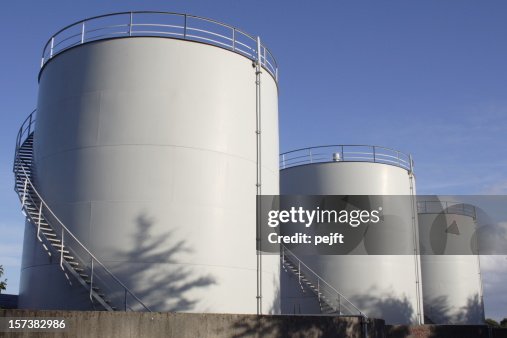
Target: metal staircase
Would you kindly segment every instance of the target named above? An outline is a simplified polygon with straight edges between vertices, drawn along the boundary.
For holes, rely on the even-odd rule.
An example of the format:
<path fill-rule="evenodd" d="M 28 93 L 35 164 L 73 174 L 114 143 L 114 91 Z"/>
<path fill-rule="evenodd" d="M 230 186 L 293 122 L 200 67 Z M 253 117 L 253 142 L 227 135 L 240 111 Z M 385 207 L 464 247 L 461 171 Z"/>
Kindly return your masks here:
<path fill-rule="evenodd" d="M 281 255 L 282 265 L 286 271 L 290 271 L 297 278 L 303 292 L 311 292 L 317 297 L 322 314 L 329 314 L 353 316 L 361 316 L 367 321 L 368 317 L 351 302 L 304 263 L 289 249 L 282 245 L 281 248 Z"/>
<path fill-rule="evenodd" d="M 95 308 L 96 304 L 98 309 L 110 311 L 121 310 L 152 311 L 137 297 L 84 246 L 68 229 L 52 211 L 38 192 L 33 182 L 33 140 L 34 136 L 33 127 L 35 120 L 35 111 L 33 111 L 21 126 L 17 137 L 13 170 L 15 177 L 15 189 L 21 202 L 23 212 L 28 220 L 34 227 L 39 241 L 51 260 L 57 259 L 64 275 L 72 286 L 75 281 L 79 284 L 88 292 L 90 300 Z"/>

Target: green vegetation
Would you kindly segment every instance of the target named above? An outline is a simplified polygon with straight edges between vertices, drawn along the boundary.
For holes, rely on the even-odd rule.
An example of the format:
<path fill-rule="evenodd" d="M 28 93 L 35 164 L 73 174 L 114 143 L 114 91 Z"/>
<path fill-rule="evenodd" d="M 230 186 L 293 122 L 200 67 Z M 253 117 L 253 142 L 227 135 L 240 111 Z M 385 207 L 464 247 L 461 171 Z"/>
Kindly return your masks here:
<path fill-rule="evenodd" d="M 498 327 L 507 328 L 507 317 L 503 319 L 502 319 L 499 324 L 498 322 L 494 320 L 489 318 L 485 321 L 488 326 L 494 327 Z"/>
<path fill-rule="evenodd" d="M 0 294 L 2 290 L 6 290 L 7 284 L 7 279 L 2 280 L 4 281 L 0 280 Z M 4 270 L 2 265 L 0 265 L 0 276 L 1 278 L 4 273 Z"/>

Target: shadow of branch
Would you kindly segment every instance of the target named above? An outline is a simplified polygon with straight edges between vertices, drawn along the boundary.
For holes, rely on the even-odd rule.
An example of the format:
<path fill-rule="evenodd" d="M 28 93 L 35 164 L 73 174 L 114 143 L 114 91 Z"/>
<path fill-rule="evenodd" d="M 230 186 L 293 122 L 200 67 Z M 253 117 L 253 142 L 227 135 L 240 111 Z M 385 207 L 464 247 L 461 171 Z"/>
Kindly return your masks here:
<path fill-rule="evenodd" d="M 136 219 L 136 232 L 132 235 L 134 246 L 127 250 L 117 250 L 111 253 L 113 257 L 119 257 L 122 263 L 114 268 L 114 271 L 126 285 L 141 301 L 153 311 L 168 311 L 189 312 L 194 310 L 199 300 L 191 296 L 192 291 L 199 289 L 204 289 L 216 284 L 216 280 L 211 274 L 200 275 L 196 267 L 183 263 L 180 258 L 192 254 L 193 250 L 185 240 L 175 240 L 174 231 L 168 231 L 161 234 L 154 231 L 155 221 L 142 212 Z M 127 301 L 132 310 L 141 310 L 139 305 L 132 297 Z M 126 302 L 117 295 L 115 301 L 121 304 Z"/>

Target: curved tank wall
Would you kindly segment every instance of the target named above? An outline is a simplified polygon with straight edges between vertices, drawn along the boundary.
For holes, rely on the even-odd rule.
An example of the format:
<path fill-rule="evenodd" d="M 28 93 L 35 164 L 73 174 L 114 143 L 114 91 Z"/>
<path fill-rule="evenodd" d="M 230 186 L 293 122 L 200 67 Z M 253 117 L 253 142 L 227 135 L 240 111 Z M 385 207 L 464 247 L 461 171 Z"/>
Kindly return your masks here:
<path fill-rule="evenodd" d="M 66 50 L 47 62 L 41 72 L 34 149 L 36 183 L 43 197 L 63 223 L 152 310 L 161 311 L 256 313 L 256 106 L 256 75 L 251 60 L 228 50 L 201 43 L 154 37 L 134 37 L 91 42 Z M 20 307 L 36 309 L 76 309 L 91 308 L 88 296 L 78 285 L 69 286 L 62 274 L 56 272 L 59 263 L 41 253 L 32 231 L 26 231 L 21 278 Z M 279 194 L 277 84 L 267 71 L 261 74 L 262 120 L 262 193 Z M 262 282 L 263 311 L 279 312 L 279 258 L 265 256 L 263 260 Z"/>
<path fill-rule="evenodd" d="M 477 226 L 474 217 L 463 208 L 464 213 L 459 211 L 463 204 L 454 203 L 448 208 L 444 206 L 444 202 L 426 200 L 418 202 L 419 210 L 419 228 L 420 236 L 423 301 L 426 324 L 461 324 L 465 325 L 484 324 L 484 312 L 479 259 L 479 255 L 456 255 L 451 253 L 462 252 L 463 248 L 468 248 L 473 244 L 474 236 Z"/>
<path fill-rule="evenodd" d="M 389 323 L 418 323 L 422 314 L 422 301 L 418 283 L 419 267 L 419 257 L 414 255 L 355 255 L 339 256 L 323 255 L 321 256 L 305 256 L 300 258 L 368 316 L 385 319 Z M 280 190 L 282 195 L 411 195 L 415 191 L 414 180 L 406 169 L 393 165 L 369 162 L 340 162 L 315 163 L 291 167 L 280 171 Z M 302 295 L 295 287 L 290 275 L 282 273 L 282 312 L 320 313 L 319 309 L 309 295 Z M 412 210 L 407 210 L 403 216 L 407 224 L 406 231 L 401 238 L 405 238 L 407 243 L 413 248 L 414 234 L 412 218 Z"/>

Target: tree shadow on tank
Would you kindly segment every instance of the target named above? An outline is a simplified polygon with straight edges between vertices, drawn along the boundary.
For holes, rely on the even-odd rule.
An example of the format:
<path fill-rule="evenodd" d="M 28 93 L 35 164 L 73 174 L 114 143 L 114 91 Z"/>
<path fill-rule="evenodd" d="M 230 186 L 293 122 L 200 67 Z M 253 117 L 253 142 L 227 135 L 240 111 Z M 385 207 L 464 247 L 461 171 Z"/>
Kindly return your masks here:
<path fill-rule="evenodd" d="M 407 298 L 398 298 L 388 294 L 375 296 L 373 295 L 368 295 L 351 297 L 351 302 L 358 308 L 366 312 L 370 317 L 381 318 L 390 324 L 408 324 L 413 322 L 416 320 L 413 307 Z"/>
<path fill-rule="evenodd" d="M 194 291 L 200 288 L 205 289 L 210 286 L 216 284 L 215 278 L 210 274 L 199 275 L 195 268 L 181 263 L 180 256 L 192 254 L 192 250 L 185 240 L 175 240 L 171 230 L 153 237 L 151 233 L 155 222 L 145 214 L 140 214 L 136 219 L 137 230 L 132 236 L 134 246 L 128 250 L 112 252 L 113 257 L 121 257 L 122 263 L 114 268 L 114 272 L 127 287 L 147 306 L 153 311 L 173 312 L 171 311 L 186 312 L 194 310 L 199 300 L 185 295 L 190 291 Z M 138 303 L 130 296 L 129 305 L 134 310 L 142 310 Z M 170 270 L 160 268 L 166 268 L 170 263 Z"/>
<path fill-rule="evenodd" d="M 425 304 L 424 309 L 425 320 L 425 324 L 447 324 L 452 323 L 453 319 L 449 314 L 450 308 L 448 305 L 448 297 L 444 296 L 433 297 L 431 300 L 424 300 Z"/>
<path fill-rule="evenodd" d="M 353 304 L 367 313 L 369 317 L 380 318 L 384 319 L 386 323 L 385 331 L 386 337 L 393 338 L 400 338 L 409 336 L 410 332 L 409 324 L 413 323 L 416 320 L 413 307 L 412 306 L 407 298 L 399 298 L 389 294 L 385 294 L 380 296 L 369 295 L 352 297 L 351 300 Z"/>
<path fill-rule="evenodd" d="M 462 323 L 475 324 L 484 324 L 484 312 L 482 304 L 478 294 L 475 294 L 467 299 L 467 305 L 462 308 L 458 316 L 458 321 Z"/>
<path fill-rule="evenodd" d="M 457 312 L 449 307 L 447 297 L 441 296 L 432 299 L 425 308 L 425 324 L 432 324 L 443 325 L 447 324 L 462 325 L 479 325 L 483 324 L 484 313 L 482 304 L 477 293 L 476 295 L 470 296 L 467 300 L 467 304 L 464 306 Z"/>

